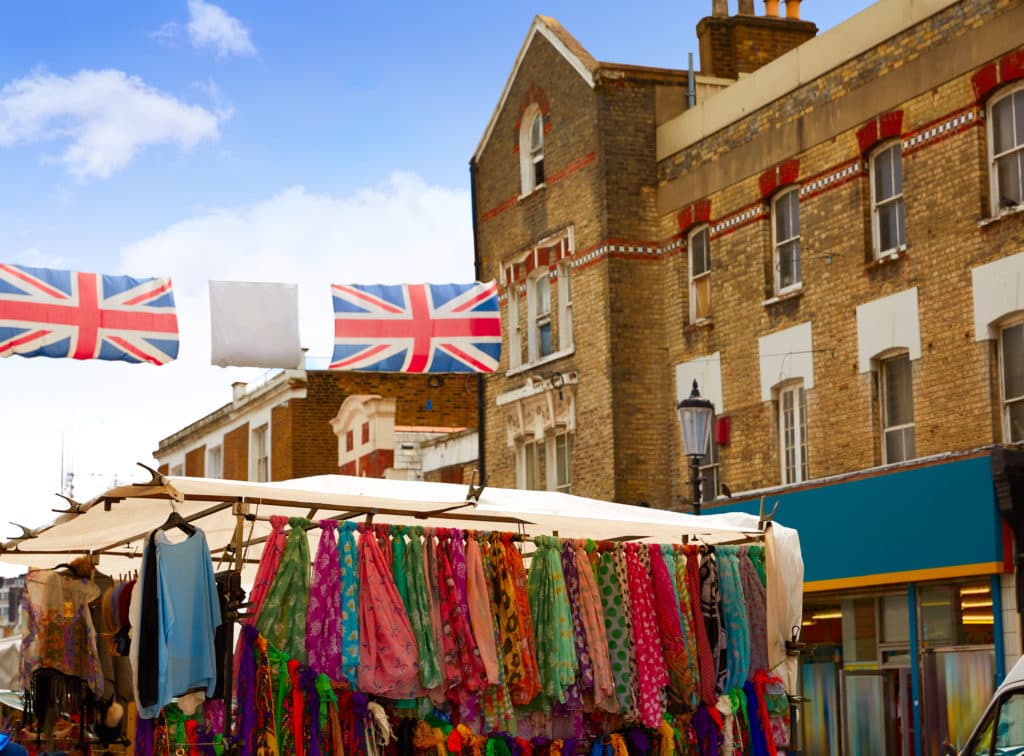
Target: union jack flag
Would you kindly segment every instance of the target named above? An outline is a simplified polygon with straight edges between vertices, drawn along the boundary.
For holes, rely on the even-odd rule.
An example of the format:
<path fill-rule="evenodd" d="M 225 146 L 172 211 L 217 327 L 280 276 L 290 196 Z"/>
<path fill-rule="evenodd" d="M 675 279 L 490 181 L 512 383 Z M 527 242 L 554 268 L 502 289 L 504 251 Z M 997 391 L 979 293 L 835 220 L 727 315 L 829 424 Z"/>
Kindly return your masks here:
<path fill-rule="evenodd" d="M 501 327 L 496 282 L 456 284 L 347 285 L 334 284 L 332 290 L 335 319 L 335 344 L 330 369 L 422 373 L 492 372 L 497 368 L 501 346 Z"/>
<path fill-rule="evenodd" d="M 22 355 L 28 357 L 42 356 L 60 358 L 119 360 L 136 363 L 145 362 L 160 365 L 176 359 L 178 351 L 178 331 L 171 280 L 164 278 L 135 279 L 127 276 L 116 276 L 0 264 L 0 356 Z"/>

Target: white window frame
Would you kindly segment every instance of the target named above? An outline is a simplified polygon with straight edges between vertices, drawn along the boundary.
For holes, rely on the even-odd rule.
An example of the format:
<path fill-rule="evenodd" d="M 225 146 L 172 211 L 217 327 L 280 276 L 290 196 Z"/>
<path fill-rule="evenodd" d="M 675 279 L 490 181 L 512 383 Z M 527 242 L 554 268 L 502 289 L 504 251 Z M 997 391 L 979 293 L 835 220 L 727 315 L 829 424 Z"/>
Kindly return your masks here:
<path fill-rule="evenodd" d="M 690 231 L 687 237 L 687 249 L 689 292 L 689 320 L 691 324 L 700 322 L 710 317 L 711 308 L 710 295 L 711 262 L 710 241 L 710 229 L 707 224 L 703 224 Z M 694 239 L 705 238 L 704 244 L 706 269 L 695 276 L 694 271 L 696 267 L 694 263 Z M 707 279 L 708 301 L 706 305 L 706 313 L 702 316 L 698 316 L 697 309 L 697 287 L 702 279 Z"/>
<path fill-rule="evenodd" d="M 573 434 L 563 430 L 555 433 L 546 444 L 548 451 L 548 463 L 547 470 L 551 472 L 547 477 L 547 489 L 565 493 L 571 493 L 572 483 L 572 461 L 574 441 Z M 562 480 L 560 476 L 561 468 L 559 464 L 559 442 L 564 439 L 563 448 L 565 456 L 565 463 L 566 479 Z"/>
<path fill-rule="evenodd" d="M 554 328 L 551 309 L 551 284 L 549 270 L 544 268 L 533 273 L 527 280 L 528 339 L 528 353 L 530 362 L 535 362 L 543 359 L 554 353 L 555 349 L 554 343 L 550 343 L 550 351 L 546 354 L 541 353 L 541 332 L 543 327 L 548 326 L 553 337 Z M 538 289 L 541 281 L 545 281 L 548 288 L 548 306 L 546 310 L 540 310 L 540 297 Z"/>
<path fill-rule="evenodd" d="M 538 106 L 534 103 L 524 112 L 520 128 L 520 138 L 519 143 L 521 178 L 521 195 L 527 195 L 535 190 L 544 186 L 544 131 L 543 114 Z M 539 129 L 539 137 L 535 140 L 534 128 L 535 124 Z M 541 181 L 536 181 L 539 163 L 541 175 Z"/>
<path fill-rule="evenodd" d="M 507 293 L 508 342 L 509 370 L 519 369 L 522 363 L 522 355 L 519 296 L 518 285 L 513 282 L 508 286 Z"/>
<path fill-rule="evenodd" d="M 805 482 L 809 479 L 806 390 L 803 380 L 787 382 L 777 389 L 778 417 L 778 429 L 781 482 L 785 485 Z M 787 410 L 787 401 L 791 402 L 791 407 Z"/>
<path fill-rule="evenodd" d="M 1000 406 L 1002 422 L 1003 443 L 1013 443 L 1024 441 L 1024 431 L 1019 437 L 1015 438 L 1011 421 L 1011 406 L 1017 404 L 1024 404 L 1024 395 L 1009 397 L 1007 393 L 1006 382 L 1006 357 L 1004 345 L 1004 338 L 1009 331 L 1018 331 L 1022 340 L 1024 340 L 1024 317 L 1019 316 L 1000 325 L 998 343 L 999 384 L 1000 390 Z"/>
<path fill-rule="evenodd" d="M 799 229 L 800 209 L 799 186 L 792 186 L 779 192 L 772 198 L 771 209 L 771 228 L 773 246 L 772 253 L 774 294 L 779 295 L 800 289 L 803 284 L 801 254 L 802 250 L 801 237 L 799 230 L 796 234 L 785 239 L 779 239 L 777 233 L 777 222 L 780 204 L 792 196 L 795 200 L 795 226 Z M 783 247 L 795 244 L 798 256 L 795 279 L 792 283 L 784 287 L 780 284 L 782 280 L 780 251 Z"/>
<path fill-rule="evenodd" d="M 516 448 L 517 466 L 517 488 L 524 490 L 545 490 L 540 464 L 543 455 L 547 454 L 545 439 L 541 437 L 526 436 L 521 439 Z"/>
<path fill-rule="evenodd" d="M 219 479 L 223 478 L 223 445 L 209 446 L 206 452 L 205 477 L 210 478 Z"/>
<path fill-rule="evenodd" d="M 573 349 L 574 343 L 572 300 L 571 260 L 563 259 L 557 265 L 558 283 L 557 287 L 558 295 L 558 348 L 559 352 L 565 352 Z"/>
<path fill-rule="evenodd" d="M 1024 202 L 1024 171 L 1018 161 L 1018 178 L 1021 194 L 1020 200 L 1012 205 L 1003 205 L 1000 197 L 998 172 L 996 166 L 996 161 L 1017 154 L 1024 154 L 1024 140 L 998 155 L 995 152 L 994 128 L 995 124 L 994 109 L 1001 103 L 1013 98 L 1019 98 L 1021 102 L 1021 116 L 1024 117 L 1024 82 L 1008 88 L 992 98 L 988 104 L 986 110 L 990 189 L 990 204 L 992 217 L 1003 211 L 1021 207 Z M 1011 101 L 1011 131 L 1016 134 L 1017 109 Z"/>
<path fill-rule="evenodd" d="M 901 141 L 893 140 L 881 145 L 870 154 L 869 161 L 869 178 L 871 197 L 873 246 L 874 258 L 878 259 L 895 254 L 906 249 L 905 209 L 903 195 Z M 888 205 L 894 205 L 897 209 L 899 240 L 897 246 L 881 249 L 881 209 Z M 894 191 L 892 196 L 880 199 L 877 195 L 878 160 L 887 152 L 893 152 L 892 173 L 890 178 Z M 899 173 L 900 180 L 897 192 L 895 166 L 898 162 L 900 168 Z"/>
<path fill-rule="evenodd" d="M 169 475 L 172 477 L 184 477 L 184 464 L 169 465 Z"/>
<path fill-rule="evenodd" d="M 270 482 L 270 441 L 269 422 L 252 429 L 251 436 L 251 480 L 257 482 Z"/>
<path fill-rule="evenodd" d="M 881 447 L 883 464 L 892 464 L 917 458 L 916 441 L 916 420 L 914 412 L 913 391 L 913 364 L 907 351 L 900 351 L 881 356 L 878 360 L 878 371 L 881 432 Z M 894 425 L 889 425 L 888 410 L 888 371 L 896 360 L 906 360 L 910 383 L 910 406 L 911 422 Z M 900 459 L 889 459 L 887 439 L 889 434 L 895 432 L 904 432 L 909 429 L 914 432 L 914 447 L 910 454 L 904 456 Z"/>

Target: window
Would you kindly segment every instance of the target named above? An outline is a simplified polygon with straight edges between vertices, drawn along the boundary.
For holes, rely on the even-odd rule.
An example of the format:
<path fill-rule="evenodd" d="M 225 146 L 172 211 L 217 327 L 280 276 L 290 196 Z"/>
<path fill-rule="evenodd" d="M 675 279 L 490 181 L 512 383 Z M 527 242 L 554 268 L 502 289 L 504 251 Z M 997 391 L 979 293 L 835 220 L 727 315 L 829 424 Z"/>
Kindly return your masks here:
<path fill-rule="evenodd" d="M 883 440 L 883 463 L 888 464 L 912 459 L 916 456 L 911 364 L 907 353 L 881 360 L 880 365 L 880 376 Z"/>
<path fill-rule="evenodd" d="M 990 130 L 989 139 L 991 159 L 990 173 L 992 214 L 996 214 L 1002 209 L 1019 205 L 1024 201 L 1024 87 L 1018 87 L 992 102 L 989 114 Z"/>
<path fill-rule="evenodd" d="M 709 227 L 705 225 L 691 232 L 688 238 L 689 262 L 689 317 L 691 324 L 707 318 L 710 314 L 710 273 L 711 267 L 709 233 Z"/>
<path fill-rule="evenodd" d="M 263 425 L 256 428 L 252 431 L 252 470 L 253 474 L 252 479 L 258 482 L 265 482 L 269 480 L 268 425 Z"/>
<path fill-rule="evenodd" d="M 523 443 L 520 447 L 519 482 L 518 488 L 529 490 L 545 490 L 543 466 L 545 451 L 545 444 L 543 440 L 530 440 Z"/>
<path fill-rule="evenodd" d="M 529 349 L 531 361 L 547 356 L 553 352 L 552 339 L 551 294 L 550 277 L 546 271 L 528 280 L 528 289 L 530 316 L 530 340 Z"/>
<path fill-rule="evenodd" d="M 870 163 L 872 202 L 872 218 L 874 251 L 877 258 L 904 248 L 906 243 L 905 238 L 904 209 L 902 182 L 901 152 L 899 142 L 894 142 L 881 148 L 872 155 Z"/>
<path fill-rule="evenodd" d="M 214 446 L 207 449 L 206 472 L 206 477 L 219 479 L 223 477 L 223 455 L 221 446 Z"/>
<path fill-rule="evenodd" d="M 554 443 L 555 467 L 556 475 L 553 488 L 557 491 L 565 493 L 571 493 L 572 477 L 572 468 L 571 464 L 572 452 L 572 436 L 568 433 L 560 433 L 555 436 Z"/>
<path fill-rule="evenodd" d="M 170 476 L 184 476 L 184 466 L 180 464 L 176 465 L 170 465 L 169 472 Z"/>
<path fill-rule="evenodd" d="M 803 383 L 801 382 L 780 388 L 778 397 L 780 453 L 782 472 L 782 484 L 788 484 L 802 482 L 808 480 L 807 428 L 806 393 Z"/>
<path fill-rule="evenodd" d="M 558 264 L 558 286 L 559 308 L 559 350 L 564 351 L 571 350 L 573 345 L 572 293 L 571 278 L 571 262 L 563 261 Z"/>
<path fill-rule="evenodd" d="M 699 468 L 699 473 L 702 482 L 701 495 L 702 503 L 714 502 L 719 492 L 719 465 L 718 450 L 714 430 L 711 434 L 707 453 L 700 459 Z M 712 416 L 712 429 L 715 427 L 715 417 Z"/>
<path fill-rule="evenodd" d="M 517 284 L 513 283 L 507 287 L 508 346 L 509 369 L 516 369 L 520 367 L 522 359 L 521 347 L 519 295 Z"/>
<path fill-rule="evenodd" d="M 524 114 L 520 134 L 520 154 L 521 184 L 522 194 L 528 194 L 538 187 L 543 186 L 545 181 L 543 148 L 544 134 L 544 116 L 537 105 L 532 105 Z"/>
<path fill-rule="evenodd" d="M 773 239 L 774 289 L 776 294 L 782 293 L 800 286 L 802 281 L 799 211 L 799 188 L 793 188 L 777 196 L 772 203 Z"/>
<path fill-rule="evenodd" d="M 1000 348 L 999 352 L 1000 366 L 1004 442 L 1015 442 L 1024 440 L 1024 321 L 1002 328 L 1000 335 Z"/>

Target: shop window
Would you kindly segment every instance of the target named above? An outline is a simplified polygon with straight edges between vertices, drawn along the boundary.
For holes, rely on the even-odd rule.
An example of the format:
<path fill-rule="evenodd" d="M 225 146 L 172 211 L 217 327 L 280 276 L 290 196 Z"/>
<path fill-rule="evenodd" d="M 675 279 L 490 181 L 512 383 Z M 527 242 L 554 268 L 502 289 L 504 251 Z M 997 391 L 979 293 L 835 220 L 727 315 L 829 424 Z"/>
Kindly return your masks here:
<path fill-rule="evenodd" d="M 1003 438 L 1005 442 L 1012 443 L 1024 440 L 1024 322 L 1019 322 L 1002 328 L 1000 332 L 999 351 L 1001 386 L 1003 429 Z"/>
<path fill-rule="evenodd" d="M 772 202 L 774 293 L 778 295 L 800 287 L 802 283 L 801 262 L 801 248 L 799 206 L 799 187 L 794 187 L 778 195 Z"/>
<path fill-rule="evenodd" d="M 205 476 L 209 478 L 214 478 L 218 479 L 223 478 L 223 450 L 221 445 L 208 448 L 207 453 Z"/>
<path fill-rule="evenodd" d="M 908 353 L 902 353 L 879 361 L 879 370 L 883 436 L 882 449 L 884 464 L 890 464 L 916 458 L 916 446 L 911 365 Z"/>
<path fill-rule="evenodd" d="M 991 202 L 991 211 L 994 216 L 1002 210 L 1019 206 L 1024 200 L 1024 86 L 1019 86 L 992 100 L 988 107 Z"/>
<path fill-rule="evenodd" d="M 872 155 L 870 163 L 872 211 L 872 222 L 874 253 L 876 258 L 891 254 L 905 248 L 905 219 L 902 180 L 901 144 L 897 141 L 883 146 Z"/>
<path fill-rule="evenodd" d="M 689 261 L 689 323 L 696 323 L 710 317 L 710 290 L 711 276 L 710 241 L 709 228 L 706 224 L 690 232 L 688 239 Z"/>
<path fill-rule="evenodd" d="M 803 482 L 809 479 L 808 465 L 806 392 L 802 381 L 784 386 L 778 390 L 779 443 L 782 472 L 782 484 L 788 484 Z"/>

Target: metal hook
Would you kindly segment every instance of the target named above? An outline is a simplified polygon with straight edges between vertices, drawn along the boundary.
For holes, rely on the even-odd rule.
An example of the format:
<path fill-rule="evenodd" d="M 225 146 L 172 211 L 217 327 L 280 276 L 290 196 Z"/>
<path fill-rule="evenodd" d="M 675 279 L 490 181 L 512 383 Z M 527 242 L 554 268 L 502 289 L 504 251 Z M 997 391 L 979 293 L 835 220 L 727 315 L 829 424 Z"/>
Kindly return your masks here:
<path fill-rule="evenodd" d="M 760 499 L 759 510 L 759 517 L 758 526 L 759 530 L 764 530 L 766 525 L 773 521 L 774 517 L 777 512 L 781 502 L 776 498 L 772 510 L 766 514 L 765 509 L 765 498 L 763 494 Z"/>
<path fill-rule="evenodd" d="M 53 509 L 50 511 L 57 513 L 75 515 L 83 514 L 82 507 L 84 504 L 73 499 L 72 498 L 61 493 L 56 493 L 55 495 L 67 501 L 69 505 L 69 509 Z"/>
<path fill-rule="evenodd" d="M 165 476 L 147 465 L 140 462 L 135 463 L 151 474 L 151 480 L 143 485 L 161 486 L 165 484 L 166 480 Z"/>
<path fill-rule="evenodd" d="M 486 487 L 490 477 L 481 480 L 479 487 L 475 485 L 479 470 L 475 468 L 472 471 L 471 478 L 466 496 L 466 503 L 475 507 L 478 503 L 479 499 Z"/>

